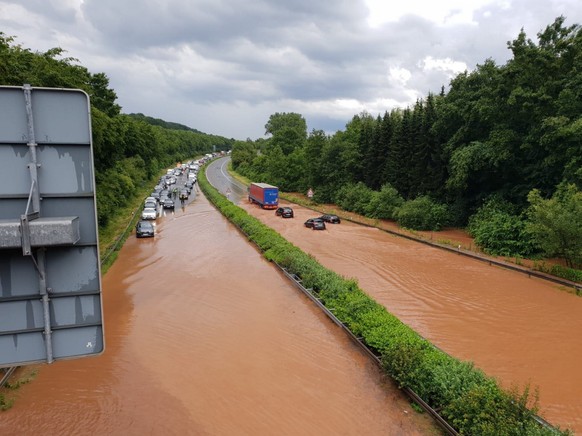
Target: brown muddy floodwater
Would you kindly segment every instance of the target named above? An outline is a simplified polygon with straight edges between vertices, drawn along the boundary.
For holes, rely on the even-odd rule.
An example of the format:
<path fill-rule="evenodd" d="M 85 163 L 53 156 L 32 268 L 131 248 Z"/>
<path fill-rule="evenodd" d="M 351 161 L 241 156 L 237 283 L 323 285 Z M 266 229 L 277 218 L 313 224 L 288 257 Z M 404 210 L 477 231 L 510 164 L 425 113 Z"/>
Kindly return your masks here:
<path fill-rule="evenodd" d="M 304 227 L 303 223 L 307 218 L 318 216 L 317 212 L 294 205 L 295 219 L 284 219 L 241 200 L 241 206 L 283 235 L 288 240 L 314 256 L 325 266 L 347 277 L 357 278 L 361 288 L 400 319 L 446 352 L 460 359 L 471 361 L 488 374 L 495 377 L 507 388 L 514 386 L 522 388 L 529 382 L 532 388 L 539 387 L 540 415 L 556 425 L 582 433 L 582 377 L 579 372 L 582 359 L 582 299 L 559 289 L 558 285 L 501 268 L 389 234 L 380 230 L 346 222 L 328 226 L 326 231 L 313 231 Z"/>
<path fill-rule="evenodd" d="M 159 220 L 155 239 L 138 240 L 132 236 L 121 250 L 119 259 L 103 278 L 106 350 L 102 356 L 41 365 L 36 380 L 17 389 L 14 408 L 0 414 L 0 435 L 363 435 L 408 435 L 435 434 L 433 425 L 426 417 L 413 412 L 407 400 L 352 343 L 349 339 L 271 265 L 201 196 L 193 204 Z"/>

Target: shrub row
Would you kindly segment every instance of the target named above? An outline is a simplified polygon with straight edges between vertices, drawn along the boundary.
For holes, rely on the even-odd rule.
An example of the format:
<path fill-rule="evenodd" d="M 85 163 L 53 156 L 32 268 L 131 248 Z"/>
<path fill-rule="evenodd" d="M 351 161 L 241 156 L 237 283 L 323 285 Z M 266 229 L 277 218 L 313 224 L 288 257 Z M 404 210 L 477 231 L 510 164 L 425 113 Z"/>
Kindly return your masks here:
<path fill-rule="evenodd" d="M 313 290 L 327 307 L 357 336 L 380 355 L 384 370 L 398 382 L 400 386 L 412 389 L 462 434 L 481 435 L 554 435 L 556 431 L 541 426 L 534 420 L 537 404 L 537 395 L 531 395 L 527 386 L 521 393 L 516 389 L 508 392 L 501 389 L 495 380 L 467 362 L 461 362 L 438 349 L 396 318 L 362 291 L 355 280 L 344 278 L 320 265 L 313 257 L 305 253 L 268 227 L 228 200 L 211 187 L 202 171 L 199 178 L 200 187 L 210 201 L 230 220 L 236 225 L 261 249 L 268 260 L 273 261 L 300 277 L 304 286 Z"/>

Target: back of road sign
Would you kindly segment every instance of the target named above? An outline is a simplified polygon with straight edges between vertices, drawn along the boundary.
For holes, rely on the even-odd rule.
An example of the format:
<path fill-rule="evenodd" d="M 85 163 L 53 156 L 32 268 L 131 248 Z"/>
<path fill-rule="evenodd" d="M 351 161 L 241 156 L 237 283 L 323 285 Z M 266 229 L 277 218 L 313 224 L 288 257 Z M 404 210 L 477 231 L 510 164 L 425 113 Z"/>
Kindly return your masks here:
<path fill-rule="evenodd" d="M 90 108 L 88 94 L 78 90 L 24 87 L 0 87 L 0 367 L 53 361 L 99 354 L 104 351 L 104 341 L 94 173 L 91 136 Z"/>

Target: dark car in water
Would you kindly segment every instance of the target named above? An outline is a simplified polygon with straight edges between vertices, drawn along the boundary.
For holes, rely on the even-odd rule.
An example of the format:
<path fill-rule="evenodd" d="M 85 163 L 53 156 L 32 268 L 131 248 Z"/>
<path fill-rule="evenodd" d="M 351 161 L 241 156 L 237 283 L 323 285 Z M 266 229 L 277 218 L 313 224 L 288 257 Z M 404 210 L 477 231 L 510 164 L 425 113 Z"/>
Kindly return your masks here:
<path fill-rule="evenodd" d="M 153 224 L 149 221 L 141 220 L 143 221 L 139 221 L 136 225 L 136 237 L 139 238 L 150 237 L 154 237 L 155 233 L 155 230 Z"/>
<path fill-rule="evenodd" d="M 163 202 L 163 208 L 166 209 L 175 209 L 175 204 L 173 200 L 169 198 L 165 198 Z"/>
<path fill-rule="evenodd" d="M 341 219 L 336 215 L 330 214 L 325 214 L 320 217 L 323 221 L 328 223 L 337 224 L 341 223 Z"/>
<path fill-rule="evenodd" d="M 284 218 L 292 218 L 294 217 L 294 213 L 292 208 L 290 207 L 279 207 L 275 212 L 277 216 L 280 216 Z"/>
<path fill-rule="evenodd" d="M 326 228 L 325 222 L 320 218 L 311 218 L 304 222 L 305 227 L 306 227 L 316 230 L 325 230 Z"/>

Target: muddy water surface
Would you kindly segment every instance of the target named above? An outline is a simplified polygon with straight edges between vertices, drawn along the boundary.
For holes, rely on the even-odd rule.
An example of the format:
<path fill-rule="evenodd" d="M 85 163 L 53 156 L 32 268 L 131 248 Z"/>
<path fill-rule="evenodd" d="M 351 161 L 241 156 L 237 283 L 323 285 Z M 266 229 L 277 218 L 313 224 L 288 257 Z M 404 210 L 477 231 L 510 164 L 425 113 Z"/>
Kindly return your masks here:
<path fill-rule="evenodd" d="M 0 435 L 11 435 L 408 435 L 435 434 L 431 422 L 412 411 L 406 400 L 326 317 L 291 285 L 200 196 L 196 201 L 186 208 L 159 220 L 156 238 L 139 240 L 131 237 L 121 251 L 118 259 L 103 279 L 106 349 L 102 356 L 39 366 L 39 373 L 35 381 L 18 389 L 15 407 L 0 415 Z"/>
<path fill-rule="evenodd" d="M 582 379 L 579 370 L 582 359 L 582 299 L 558 289 L 557 285 L 424 245 L 374 229 L 346 222 L 339 225 L 328 225 L 327 231 L 313 231 L 304 227 L 303 223 L 307 218 L 318 216 L 316 212 L 294 205 L 295 219 L 283 219 L 275 216 L 273 211 L 265 211 L 242 200 L 241 206 L 281 233 L 286 238 L 307 252 L 312 254 L 325 266 L 345 276 L 357 278 L 361 287 L 377 301 L 440 348 L 459 359 L 472 361 L 507 387 L 516 385 L 522 388 L 528 383 L 540 389 L 541 415 L 555 424 L 573 429 L 582 435 Z"/>

